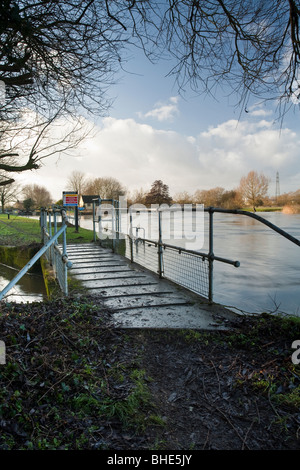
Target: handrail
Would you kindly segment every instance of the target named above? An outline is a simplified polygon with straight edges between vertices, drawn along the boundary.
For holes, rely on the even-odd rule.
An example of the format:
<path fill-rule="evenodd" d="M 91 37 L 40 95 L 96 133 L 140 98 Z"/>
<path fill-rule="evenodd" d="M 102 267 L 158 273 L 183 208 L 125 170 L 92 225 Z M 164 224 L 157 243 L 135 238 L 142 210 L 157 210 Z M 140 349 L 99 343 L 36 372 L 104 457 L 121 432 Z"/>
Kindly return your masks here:
<path fill-rule="evenodd" d="M 267 220 L 260 216 L 259 216 L 255 213 L 250 212 L 236 209 L 227 209 L 211 207 L 208 207 L 203 210 L 212 213 L 216 212 L 223 213 L 228 213 L 244 215 L 255 219 L 268 226 L 275 231 L 295 244 L 299 246 L 300 246 L 300 240 L 294 237 L 285 231 L 281 229 Z"/>
<path fill-rule="evenodd" d="M 163 265 L 163 249 L 166 248 L 175 250 L 180 254 L 181 252 L 188 253 L 208 261 L 208 299 L 211 304 L 213 301 L 213 269 L 214 261 L 218 261 L 238 267 L 240 266 L 240 262 L 217 256 L 214 253 L 214 235 L 213 237 L 214 222 L 213 213 L 228 213 L 250 217 L 267 226 L 282 236 L 298 246 L 300 246 L 300 240 L 296 238 L 287 232 L 255 213 L 237 209 L 225 209 L 211 206 L 211 207 L 203 207 L 204 212 L 209 212 L 209 244 L 208 253 L 205 253 L 167 244 L 162 241 L 161 224 L 160 218 L 162 213 L 162 211 L 156 209 L 155 212 L 157 212 L 159 217 L 158 222 L 158 228 L 159 232 L 157 241 L 139 237 L 133 235 L 133 225 L 132 214 L 129 210 L 130 219 L 129 234 L 127 234 L 130 244 L 130 258 L 132 263 L 134 258 L 133 253 L 133 241 L 139 241 L 150 244 L 150 243 L 158 247 L 158 273 L 161 278 L 164 270 Z M 122 234 L 112 228 L 111 232 L 115 234 Z M 148 208 L 146 211 L 149 212 Z"/>
<path fill-rule="evenodd" d="M 72 264 L 68 259 L 66 251 L 66 231 L 67 227 L 66 223 L 68 219 L 65 210 L 58 210 L 61 214 L 62 218 L 62 226 L 57 232 L 56 223 L 56 218 L 54 227 L 55 231 L 54 235 L 52 237 L 52 229 L 50 224 L 50 234 L 47 232 L 45 224 L 45 218 L 46 212 L 42 207 L 41 210 L 41 228 L 43 237 L 42 238 L 44 245 L 33 257 L 18 273 L 7 285 L 0 293 L 0 302 L 3 298 L 16 284 L 29 270 L 38 260 L 45 253 L 54 245 L 54 250 L 57 251 L 59 257 L 62 261 L 64 267 L 65 265 L 64 271 L 72 266 Z M 64 280 L 62 289 L 65 295 L 69 294 L 68 293 L 67 278 L 67 274 L 65 271 L 64 276 Z M 57 239 L 63 234 L 63 250 L 61 250 L 57 244 Z M 45 244 L 44 235 L 49 239 Z M 55 213 L 55 209 L 53 212 Z"/>
<path fill-rule="evenodd" d="M 3 298 L 15 285 L 28 271 L 43 254 L 50 248 L 52 244 L 56 242 L 57 238 L 63 233 L 66 228 L 64 225 L 34 256 L 19 272 L 9 283 L 0 293 L 0 302 Z"/>
<path fill-rule="evenodd" d="M 54 273 L 62 290 L 66 296 L 68 293 L 68 283 L 67 268 L 72 268 L 72 263 L 68 260 L 67 251 L 67 247 L 66 232 L 68 219 L 65 208 L 53 206 L 51 210 L 41 209 L 41 219 L 42 239 L 45 244 L 45 237 L 48 239 L 52 237 L 52 215 L 53 213 L 54 235 L 57 233 L 57 214 L 61 214 L 62 220 L 62 233 L 63 237 L 62 244 L 62 250 L 57 243 L 57 236 L 52 245 L 53 246 L 46 255 L 49 261 L 53 266 Z M 49 216 L 49 234 L 47 231 L 47 221 L 46 212 Z"/>
<path fill-rule="evenodd" d="M 167 248 L 172 249 L 179 252 L 179 254 L 182 252 L 187 253 L 204 258 L 210 259 L 211 258 L 214 260 L 233 265 L 234 267 L 238 267 L 240 266 L 240 262 L 227 259 L 207 253 L 189 249 L 182 247 L 162 242 L 163 243 L 156 242 L 153 240 L 148 239 L 139 237 L 135 237 L 135 241 L 140 241 L 154 244 L 156 246 L 160 246 L 163 248 Z"/>

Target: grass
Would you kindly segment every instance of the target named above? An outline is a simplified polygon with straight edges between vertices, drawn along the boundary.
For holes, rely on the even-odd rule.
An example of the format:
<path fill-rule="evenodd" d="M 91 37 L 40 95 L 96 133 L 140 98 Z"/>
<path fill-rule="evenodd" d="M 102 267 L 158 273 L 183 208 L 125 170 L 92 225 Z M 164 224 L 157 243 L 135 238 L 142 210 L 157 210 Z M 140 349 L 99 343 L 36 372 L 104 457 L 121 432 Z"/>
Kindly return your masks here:
<path fill-rule="evenodd" d="M 33 219 L 29 217 L 22 217 L 15 215 L 10 215 L 10 219 L 6 214 L 0 214 L 0 245 L 18 246 L 41 242 L 41 233 L 39 220 Z M 67 227 L 67 243 L 89 243 L 93 241 L 93 232 L 89 230 L 80 227 L 77 233 L 73 226 Z M 61 242 L 61 237 L 58 241 Z"/>
<path fill-rule="evenodd" d="M 16 306 L 0 306 L 0 326 L 1 338 L 5 339 L 7 356 L 6 364 L 0 367 L 0 420 L 4 423 L 0 439 L 0 449 L 40 450 L 63 449 L 105 449 L 108 445 L 104 436 L 109 436 L 114 428 L 115 435 L 144 432 L 148 425 L 161 425 L 159 417 L 154 414 L 148 387 L 149 378 L 140 366 L 139 352 L 134 345 L 121 341 L 123 335 L 105 326 L 105 317 L 92 300 L 60 299 L 53 303 L 33 304 L 26 309 Z"/>

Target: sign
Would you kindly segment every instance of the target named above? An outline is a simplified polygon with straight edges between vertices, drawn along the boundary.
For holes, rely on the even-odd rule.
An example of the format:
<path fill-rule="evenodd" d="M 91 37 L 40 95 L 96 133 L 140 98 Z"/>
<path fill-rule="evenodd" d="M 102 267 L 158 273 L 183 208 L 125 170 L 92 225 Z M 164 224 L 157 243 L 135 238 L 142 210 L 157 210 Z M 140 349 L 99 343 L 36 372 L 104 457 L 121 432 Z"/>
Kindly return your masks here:
<path fill-rule="evenodd" d="M 78 193 L 76 192 L 69 191 L 67 192 L 63 192 L 63 206 L 69 206 L 67 207 L 74 206 L 78 206 Z"/>

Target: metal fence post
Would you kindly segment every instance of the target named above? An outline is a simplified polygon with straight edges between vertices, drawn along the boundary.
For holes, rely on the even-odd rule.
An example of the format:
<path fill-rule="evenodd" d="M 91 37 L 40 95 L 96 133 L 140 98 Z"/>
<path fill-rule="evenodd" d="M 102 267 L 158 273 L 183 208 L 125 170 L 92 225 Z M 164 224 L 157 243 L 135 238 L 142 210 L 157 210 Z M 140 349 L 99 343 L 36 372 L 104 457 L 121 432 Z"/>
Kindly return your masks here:
<path fill-rule="evenodd" d="M 214 258 L 213 245 L 213 212 L 214 212 L 212 207 L 210 207 L 209 210 L 209 262 L 209 292 L 208 299 L 210 303 L 213 303 L 213 262 Z"/>
<path fill-rule="evenodd" d="M 163 260 L 162 241 L 162 234 L 161 217 L 161 213 L 162 212 L 158 211 L 158 227 L 159 231 L 158 248 L 158 273 L 160 278 L 162 278 L 163 272 Z"/>
<path fill-rule="evenodd" d="M 62 215 L 62 226 L 64 227 L 63 236 L 63 258 L 67 256 L 67 247 L 66 228 L 67 228 L 65 218 L 63 212 Z M 63 267 L 64 285 L 64 293 L 67 297 L 68 293 L 68 278 L 67 267 L 66 263 L 63 263 Z"/>
<path fill-rule="evenodd" d="M 44 236 L 45 220 L 45 213 L 44 208 L 41 208 L 40 211 L 40 220 L 41 236 L 41 240 L 43 244 L 44 242 Z"/>
<path fill-rule="evenodd" d="M 56 212 L 54 208 L 53 208 L 54 224 L 54 234 L 58 233 L 57 232 L 57 221 Z"/>
<path fill-rule="evenodd" d="M 133 262 L 133 239 L 132 222 L 132 214 L 130 211 L 130 219 L 129 232 L 130 248 L 130 258 L 132 264 Z"/>

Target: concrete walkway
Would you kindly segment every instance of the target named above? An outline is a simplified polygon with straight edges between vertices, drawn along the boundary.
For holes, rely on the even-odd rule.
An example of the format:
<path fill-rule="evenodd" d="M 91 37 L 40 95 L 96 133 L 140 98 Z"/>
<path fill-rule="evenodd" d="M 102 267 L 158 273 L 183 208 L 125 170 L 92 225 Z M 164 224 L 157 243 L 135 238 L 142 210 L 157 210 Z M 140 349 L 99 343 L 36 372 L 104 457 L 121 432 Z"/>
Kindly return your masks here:
<path fill-rule="evenodd" d="M 216 304 L 210 305 L 206 300 L 179 286 L 165 279 L 161 279 L 155 274 L 135 264 L 131 264 L 127 259 L 95 244 L 69 244 L 67 250 L 69 258 L 73 265 L 69 272 L 72 277 L 80 281 L 88 293 L 100 297 L 106 307 L 113 311 L 113 321 L 116 326 L 130 328 L 183 328 L 206 329 L 224 329 L 230 320 L 236 318 L 236 314 Z"/>

